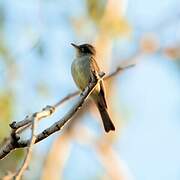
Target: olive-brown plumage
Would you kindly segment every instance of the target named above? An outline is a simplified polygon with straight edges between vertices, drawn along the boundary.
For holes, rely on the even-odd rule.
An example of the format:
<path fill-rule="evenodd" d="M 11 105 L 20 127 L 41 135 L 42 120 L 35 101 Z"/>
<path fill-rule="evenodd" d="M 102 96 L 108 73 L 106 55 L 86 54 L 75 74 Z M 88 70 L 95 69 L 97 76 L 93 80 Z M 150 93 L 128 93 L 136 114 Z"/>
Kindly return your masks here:
<path fill-rule="evenodd" d="M 72 44 L 76 49 L 76 57 L 73 62 L 71 66 L 71 70 L 73 78 L 75 82 L 79 89 L 84 90 L 88 84 L 92 76 L 92 73 L 95 72 L 99 73 L 101 71 L 100 70 L 95 59 L 95 55 L 96 53 L 95 49 L 92 45 L 88 44 L 76 45 L 72 43 Z M 100 81 L 100 82 L 96 87 L 94 91 L 92 92 L 91 96 L 97 106 L 101 116 L 103 123 L 105 131 L 108 132 L 111 130 L 115 130 L 115 128 L 113 124 L 107 111 L 107 105 L 105 97 L 105 90 L 103 85 L 103 81 Z"/>

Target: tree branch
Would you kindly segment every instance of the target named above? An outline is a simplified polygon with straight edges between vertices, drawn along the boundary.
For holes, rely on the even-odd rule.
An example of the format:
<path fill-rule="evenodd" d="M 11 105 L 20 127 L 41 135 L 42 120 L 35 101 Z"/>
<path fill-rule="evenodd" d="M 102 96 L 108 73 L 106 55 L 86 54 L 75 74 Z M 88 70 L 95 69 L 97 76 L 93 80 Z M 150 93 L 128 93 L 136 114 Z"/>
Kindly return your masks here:
<path fill-rule="evenodd" d="M 79 101 L 69 110 L 63 118 L 58 121 L 48 128 L 46 129 L 36 136 L 35 140 L 35 144 L 36 143 L 46 138 L 50 135 L 57 131 L 59 131 L 68 121 L 81 107 L 86 99 L 93 90 L 94 89 L 96 85 L 103 76 L 101 76 L 100 79 L 97 79 L 97 77 L 93 77 L 95 78 L 89 84 L 83 92 L 81 93 Z M 30 123 L 30 121 L 35 115 L 37 119 L 41 119 L 50 115 L 54 112 L 55 108 L 54 107 L 48 108 L 51 106 L 47 106 L 47 108 L 42 110 L 42 112 L 36 113 L 29 118 L 30 119 L 25 119 L 24 122 L 22 121 L 18 123 L 14 122 L 10 125 L 12 129 L 13 135 L 15 134 L 16 139 L 15 137 L 11 135 L 11 137 L 7 144 L 0 149 L 0 159 L 2 159 L 3 158 L 13 150 L 17 148 L 25 147 L 29 145 L 27 144 L 30 144 L 30 140 L 20 141 L 20 140 L 19 136 L 17 139 L 16 134 L 16 133 L 18 130 L 20 128 Z M 48 109 L 53 109 L 53 111 L 52 111 Z"/>
<path fill-rule="evenodd" d="M 40 120 L 44 118 L 48 117 L 54 113 L 57 107 L 58 107 L 65 102 L 70 99 L 79 94 L 78 90 L 77 92 L 72 93 L 65 97 L 54 105 L 55 106 L 46 106 L 46 107 L 42 109 L 42 111 L 35 113 L 30 116 L 28 116 L 23 120 L 19 122 L 14 122 L 10 124 L 11 129 L 12 127 L 12 132 L 10 137 L 8 141 L 6 143 L 0 150 L 0 159 L 2 159 L 6 156 L 13 150 L 17 148 L 27 147 L 30 143 L 32 139 L 28 140 L 20 141 L 20 137 L 17 135 L 23 131 L 32 124 L 34 118 L 36 115 L 36 120 Z M 37 143 L 48 137 L 50 135 L 61 129 L 68 121 L 80 108 L 83 104 L 86 99 L 93 90 L 98 82 L 100 80 L 95 77 L 95 80 L 91 82 L 81 94 L 80 97 L 79 101 L 69 110 L 63 118 L 58 121 L 48 128 L 43 131 L 37 135 L 33 143 Z M 135 64 L 123 67 L 119 67 L 113 72 L 108 76 L 104 78 L 107 79 L 111 78 L 116 75 L 120 72 L 133 66 Z M 101 73 L 100 78 L 101 78 L 105 75 Z"/>

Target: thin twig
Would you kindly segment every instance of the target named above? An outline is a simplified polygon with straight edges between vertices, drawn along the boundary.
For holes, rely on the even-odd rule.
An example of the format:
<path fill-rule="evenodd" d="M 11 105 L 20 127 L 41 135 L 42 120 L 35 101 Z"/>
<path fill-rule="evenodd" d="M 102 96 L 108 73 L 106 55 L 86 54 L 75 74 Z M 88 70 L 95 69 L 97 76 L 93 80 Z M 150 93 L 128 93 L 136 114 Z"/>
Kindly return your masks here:
<path fill-rule="evenodd" d="M 35 142 L 35 138 L 36 140 L 35 136 L 36 122 L 37 118 L 36 115 L 33 119 L 32 123 L 31 132 L 31 137 L 29 143 L 29 145 L 27 151 L 26 156 L 23 163 L 21 167 L 14 176 L 13 179 L 16 180 L 20 180 L 23 173 L 27 168 L 29 164 L 31 157 L 33 145 Z"/>
<path fill-rule="evenodd" d="M 120 67 L 120 66 L 116 68 L 116 70 L 108 75 L 108 76 L 105 77 L 104 80 L 107 80 L 118 74 L 122 71 L 133 67 L 135 66 L 135 64 L 131 64 L 129 65 L 124 67 Z"/>
<path fill-rule="evenodd" d="M 68 100 L 74 97 L 79 94 L 79 91 L 77 91 L 72 93 L 71 93 L 63 98 L 63 99 L 58 102 L 54 105 L 55 108 L 59 107 L 59 106 Z"/>

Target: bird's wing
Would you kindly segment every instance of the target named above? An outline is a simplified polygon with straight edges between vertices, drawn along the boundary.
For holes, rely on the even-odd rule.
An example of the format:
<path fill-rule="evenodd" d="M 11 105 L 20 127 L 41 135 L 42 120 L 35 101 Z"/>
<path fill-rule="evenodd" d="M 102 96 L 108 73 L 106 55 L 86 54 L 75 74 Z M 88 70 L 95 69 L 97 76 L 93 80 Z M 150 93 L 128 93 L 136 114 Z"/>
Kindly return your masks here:
<path fill-rule="evenodd" d="M 103 81 L 100 81 L 100 88 L 99 95 L 100 101 L 98 102 L 103 103 L 101 105 L 107 108 L 107 105 L 105 95 L 105 90 Z M 91 59 L 91 63 L 90 64 L 91 68 L 90 68 L 92 72 L 91 73 L 97 72 L 97 74 L 101 72 L 99 67 L 96 61 L 92 56 Z"/>

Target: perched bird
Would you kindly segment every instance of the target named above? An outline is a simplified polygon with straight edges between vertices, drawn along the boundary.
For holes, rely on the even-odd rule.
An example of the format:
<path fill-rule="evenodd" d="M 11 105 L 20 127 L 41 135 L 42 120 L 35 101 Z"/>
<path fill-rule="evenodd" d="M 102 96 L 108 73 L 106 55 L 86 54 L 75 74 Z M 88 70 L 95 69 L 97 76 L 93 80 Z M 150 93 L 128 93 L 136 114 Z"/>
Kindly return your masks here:
<path fill-rule="evenodd" d="M 86 44 L 78 45 L 71 43 L 71 45 L 75 47 L 76 51 L 76 56 L 71 66 L 71 72 L 74 80 L 76 84 L 80 90 L 84 90 L 86 88 L 90 81 L 94 72 L 100 73 L 100 70 L 95 59 L 96 52 L 95 48 L 91 45 L 90 44 Z M 111 120 L 109 115 L 107 111 L 107 105 L 105 97 L 105 90 L 103 85 L 103 81 L 100 81 L 99 83 L 91 94 L 90 96 L 94 101 L 100 113 L 103 123 L 105 131 L 108 132 L 112 130 L 114 131 L 115 127 Z"/>

